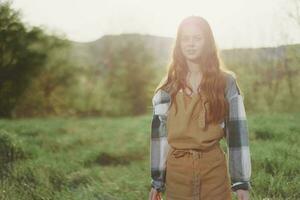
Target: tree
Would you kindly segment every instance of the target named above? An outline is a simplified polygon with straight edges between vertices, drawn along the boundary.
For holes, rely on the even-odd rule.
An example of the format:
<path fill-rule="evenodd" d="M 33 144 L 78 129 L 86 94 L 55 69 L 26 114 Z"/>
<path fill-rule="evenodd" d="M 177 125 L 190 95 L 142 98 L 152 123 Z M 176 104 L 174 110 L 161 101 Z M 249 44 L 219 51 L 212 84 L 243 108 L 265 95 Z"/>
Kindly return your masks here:
<path fill-rule="evenodd" d="M 71 93 L 71 88 L 78 86 L 77 77 L 80 72 L 78 67 L 74 64 L 70 58 L 69 43 L 68 41 L 58 38 L 55 36 L 48 36 L 43 42 L 43 46 L 46 50 L 47 56 L 45 64 L 41 66 L 42 70 L 34 77 L 31 78 L 32 80 L 18 101 L 12 113 L 14 117 L 48 116 L 51 115 L 67 115 L 69 110 L 71 109 L 71 99 L 75 97 Z"/>
<path fill-rule="evenodd" d="M 9 117 L 12 109 L 16 106 L 18 99 L 22 94 L 30 82 L 32 76 L 35 76 L 41 70 L 41 66 L 45 63 L 47 55 L 45 51 L 40 48 L 41 41 L 43 41 L 45 36 L 40 28 L 33 28 L 29 30 L 21 23 L 18 12 L 14 11 L 10 8 L 10 3 L 7 2 L 0 4 L 0 117 Z"/>
<path fill-rule="evenodd" d="M 103 63 L 106 69 L 105 81 L 104 79 L 106 89 L 105 94 L 105 99 L 103 100 L 104 108 L 104 113 L 108 115 L 135 115 L 145 113 L 147 110 L 147 104 L 150 100 L 149 91 L 151 82 L 154 78 L 154 70 L 151 66 L 153 63 L 153 57 L 145 47 L 143 42 L 139 37 L 129 38 L 127 38 L 125 34 L 121 39 L 123 44 L 117 47 L 111 46 L 108 39 L 105 55 L 106 61 Z"/>

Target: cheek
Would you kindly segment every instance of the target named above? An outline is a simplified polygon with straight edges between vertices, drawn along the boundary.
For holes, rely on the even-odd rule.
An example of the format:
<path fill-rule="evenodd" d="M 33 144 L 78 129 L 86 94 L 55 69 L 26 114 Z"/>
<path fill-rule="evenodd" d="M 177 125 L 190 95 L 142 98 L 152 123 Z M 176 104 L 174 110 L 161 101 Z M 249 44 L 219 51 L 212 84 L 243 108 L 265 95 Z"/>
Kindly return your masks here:
<path fill-rule="evenodd" d="M 181 43 L 180 45 L 182 50 L 184 50 L 189 46 L 185 43 Z"/>
<path fill-rule="evenodd" d="M 195 45 L 198 50 L 201 50 L 203 48 L 204 44 L 203 42 L 196 42 Z"/>
<path fill-rule="evenodd" d="M 197 44 L 196 48 L 197 46 L 197 52 L 200 52 L 201 53 L 203 49 L 204 46 L 203 43 L 199 43 L 201 44 Z"/>

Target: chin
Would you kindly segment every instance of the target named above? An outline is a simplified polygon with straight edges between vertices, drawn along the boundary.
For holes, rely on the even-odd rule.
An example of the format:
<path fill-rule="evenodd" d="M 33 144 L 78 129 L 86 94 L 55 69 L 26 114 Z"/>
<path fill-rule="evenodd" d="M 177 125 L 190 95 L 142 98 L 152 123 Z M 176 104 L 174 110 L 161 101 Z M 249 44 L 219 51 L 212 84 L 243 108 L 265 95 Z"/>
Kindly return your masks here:
<path fill-rule="evenodd" d="M 192 61 L 197 61 L 199 57 L 200 56 L 186 56 L 186 59 Z"/>

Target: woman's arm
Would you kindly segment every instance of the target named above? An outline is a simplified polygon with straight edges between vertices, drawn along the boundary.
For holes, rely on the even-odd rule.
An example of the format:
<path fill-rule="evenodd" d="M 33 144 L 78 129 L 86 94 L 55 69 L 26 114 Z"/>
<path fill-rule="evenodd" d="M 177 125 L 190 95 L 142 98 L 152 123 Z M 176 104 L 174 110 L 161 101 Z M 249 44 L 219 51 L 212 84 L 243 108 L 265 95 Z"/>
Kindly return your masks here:
<path fill-rule="evenodd" d="M 248 127 L 245 109 L 243 101 L 243 96 L 241 95 L 241 91 L 239 87 L 235 77 L 231 74 L 228 79 L 226 90 L 226 97 L 228 101 L 229 105 L 229 114 L 226 118 L 225 123 L 225 131 L 227 144 L 228 148 L 229 164 L 229 171 L 231 178 L 231 188 L 233 192 L 239 189 L 250 190 L 251 188 L 250 182 L 251 172 L 251 162 L 249 144 L 248 131 Z"/>
<path fill-rule="evenodd" d="M 160 90 L 153 96 L 152 100 L 153 110 L 153 115 L 151 125 L 150 151 L 151 178 L 152 178 L 151 182 L 151 186 L 160 192 L 165 192 L 166 162 L 167 155 L 170 147 L 167 141 L 167 133 L 166 124 L 167 112 L 169 105 L 171 99 L 168 93 L 162 90 Z"/>

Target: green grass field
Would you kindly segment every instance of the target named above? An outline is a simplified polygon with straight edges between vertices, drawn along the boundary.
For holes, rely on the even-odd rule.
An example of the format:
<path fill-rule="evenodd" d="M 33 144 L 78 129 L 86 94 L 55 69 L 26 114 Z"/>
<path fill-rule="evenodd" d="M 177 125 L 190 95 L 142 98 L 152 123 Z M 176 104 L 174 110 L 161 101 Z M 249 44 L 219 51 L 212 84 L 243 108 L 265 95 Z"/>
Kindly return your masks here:
<path fill-rule="evenodd" d="M 19 200 L 56 199 L 63 200 L 67 199 L 82 200 L 136 200 L 147 199 L 150 188 L 149 152 L 150 148 L 150 129 L 151 115 L 137 117 L 111 118 L 87 118 L 83 119 L 61 118 L 9 120 L 0 120 L 0 170 L 1 175 L 0 200 Z M 263 200 L 300 199 L 300 114 L 277 114 L 275 115 L 248 115 L 248 122 L 250 134 L 250 145 L 252 164 L 252 184 L 251 199 Z M 225 141 L 221 140 L 222 147 L 226 149 Z"/>

